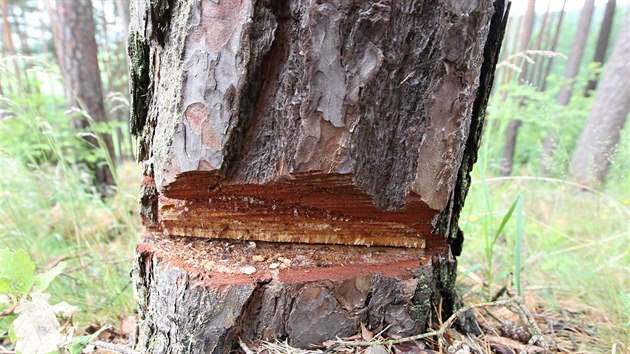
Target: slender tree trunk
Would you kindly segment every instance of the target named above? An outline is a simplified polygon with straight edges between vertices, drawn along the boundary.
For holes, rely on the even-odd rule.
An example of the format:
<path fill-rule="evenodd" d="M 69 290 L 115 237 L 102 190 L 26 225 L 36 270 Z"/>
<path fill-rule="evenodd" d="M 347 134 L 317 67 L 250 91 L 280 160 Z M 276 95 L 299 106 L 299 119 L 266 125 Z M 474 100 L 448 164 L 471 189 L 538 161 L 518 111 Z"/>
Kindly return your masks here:
<path fill-rule="evenodd" d="M 139 303 L 138 351 L 154 353 L 174 352 L 227 353 L 238 340 L 285 338 L 290 344 L 303 347 L 357 331 L 361 322 L 388 335 L 403 335 L 425 330 L 428 320 L 452 313 L 459 301 L 454 291 L 456 257 L 461 251 L 463 236 L 457 224 L 470 181 L 506 20 L 503 1 L 481 0 L 475 3 L 395 1 L 389 2 L 292 0 L 288 1 L 185 1 L 177 2 L 145 0 L 133 8 L 129 42 L 131 60 L 132 132 L 138 136 L 138 157 L 145 167 L 140 210 L 148 236 L 138 248 L 133 274 Z"/>
<path fill-rule="evenodd" d="M 564 82 L 560 89 L 556 102 L 560 106 L 566 106 L 570 101 L 574 86 L 575 80 L 578 74 L 587 41 L 594 8 L 594 0 L 586 0 L 581 11 L 576 34 L 568 59 L 567 66 L 564 76 Z M 548 131 L 542 148 L 542 152 L 540 160 L 540 175 L 545 176 L 549 175 L 553 169 L 555 152 L 557 146 L 558 134 L 555 128 L 551 127 Z"/>
<path fill-rule="evenodd" d="M 518 131 L 522 123 L 519 119 L 514 119 L 509 122 L 504 135 L 504 144 L 503 155 L 500 168 L 500 174 L 503 176 L 507 176 L 511 175 L 514 161 L 518 132 Z M 519 51 L 524 52 L 528 49 L 532 34 L 535 17 L 535 0 L 529 0 L 527 10 L 524 16 L 523 22 L 519 38 Z M 526 75 L 527 62 L 523 59 L 521 62 L 521 67 L 522 71 L 519 76 L 519 82 L 521 83 L 525 81 Z"/>
<path fill-rule="evenodd" d="M 104 105 L 100 73 L 97 56 L 97 49 L 95 37 L 95 29 L 92 12 L 92 5 L 90 0 L 56 0 L 57 28 L 55 32 L 57 36 L 55 42 L 59 53 L 60 65 L 65 86 L 65 95 L 69 107 L 79 107 L 88 113 L 91 118 L 97 123 L 106 123 L 107 119 Z M 107 163 L 101 163 L 96 169 L 96 182 L 100 185 L 114 185 L 112 173 Z M 97 132 L 101 137 L 104 143 L 102 147 L 109 156 L 110 161 L 114 161 L 114 151 L 111 136 L 106 133 Z M 86 117 L 80 116 L 72 120 L 72 127 L 78 130 L 90 130 L 90 122 Z M 89 142 L 95 146 L 100 145 L 95 138 L 87 138 Z"/>
<path fill-rule="evenodd" d="M 534 85 L 539 91 L 542 90 L 543 81 L 547 65 L 547 63 L 551 58 L 544 56 L 539 59 L 539 60 L 533 80 Z M 545 37 L 541 49 L 547 51 L 551 51 L 552 43 L 552 27 L 556 22 L 558 13 L 552 12 L 550 15 L 547 27 L 545 33 Z"/>
<path fill-rule="evenodd" d="M 521 32 L 519 36 L 519 51 L 523 52 L 527 51 L 530 47 L 531 38 L 533 33 L 534 25 L 536 16 L 535 11 L 535 0 L 528 0 L 528 4 L 526 12 L 523 19 L 523 27 L 521 28 Z M 529 65 L 527 61 L 521 59 L 521 66 L 520 64 L 522 70 L 519 76 L 519 82 L 523 83 L 526 81 L 528 69 Z"/>
<path fill-rule="evenodd" d="M 129 13 L 130 6 L 129 1 L 125 0 L 115 0 L 116 7 L 118 15 L 121 18 L 123 26 L 126 32 L 128 31 L 130 20 L 130 11 Z"/>
<path fill-rule="evenodd" d="M 552 47 L 549 49 L 553 52 L 556 52 L 559 41 L 561 31 L 565 12 L 566 0 L 563 1 L 563 6 L 560 12 L 559 18 L 556 26 L 553 43 Z M 553 67 L 554 58 L 552 56 L 548 61 L 544 72 L 542 81 L 541 90 L 542 92 L 546 91 L 548 82 L 547 79 L 550 74 Z"/>
<path fill-rule="evenodd" d="M 543 17 L 543 19 L 533 48 L 537 50 L 543 50 L 543 40 L 547 32 L 548 21 L 550 20 L 550 2 L 548 2 L 546 11 Z M 528 82 L 532 84 L 535 83 L 535 79 L 538 73 L 541 69 L 543 62 L 544 56 L 538 56 L 529 76 Z"/>
<path fill-rule="evenodd" d="M 604 16 L 601 24 L 596 46 L 593 62 L 603 65 L 608 45 L 613 22 L 616 4 L 616 0 L 609 0 L 606 6 Z M 586 86 L 584 94 L 585 97 L 590 96 L 591 91 L 594 91 L 597 85 L 598 76 L 596 78 L 589 80 Z"/>
<path fill-rule="evenodd" d="M 624 17 L 623 23 L 610 58 L 605 68 L 601 81 L 597 90 L 594 103 L 580 137 L 579 142 L 573 156 L 570 167 L 573 177 L 578 182 L 590 186 L 598 186 L 604 183 L 609 168 L 619 142 L 621 132 L 627 120 L 630 109 L 630 51 L 630 11 L 627 11 Z"/>
<path fill-rule="evenodd" d="M 9 9 L 12 17 L 16 33 L 19 38 L 20 42 L 20 46 L 21 54 L 25 56 L 32 56 L 32 51 L 29 44 L 28 37 L 26 30 L 22 30 L 22 25 L 25 25 L 25 21 L 24 12 L 22 12 L 22 18 L 18 18 L 13 10 L 14 9 Z M 29 61 L 24 61 L 24 65 L 22 65 L 23 74 L 22 76 L 24 79 L 24 87 L 23 87 L 26 92 L 39 92 L 38 84 L 39 84 L 36 80 L 32 80 L 29 76 L 28 69 L 32 66 Z"/>
<path fill-rule="evenodd" d="M 9 10 L 7 0 L 0 0 L 0 10 L 2 11 L 3 27 L 3 35 L 4 33 L 3 45 L 5 49 L 5 53 L 12 57 L 12 63 L 13 63 L 15 79 L 17 84 L 17 89 L 15 93 L 19 94 L 20 90 L 22 89 L 23 85 L 20 66 L 17 58 L 12 36 L 11 27 L 9 20 L 8 15 Z"/>
<path fill-rule="evenodd" d="M 102 71 L 107 79 L 106 94 L 112 93 L 113 83 L 113 76 L 114 78 L 113 69 L 114 69 L 110 57 L 111 53 L 110 52 L 111 49 L 109 39 L 108 29 L 108 25 L 105 10 L 106 4 L 106 0 L 101 0 L 101 5 L 102 9 L 100 19 L 102 36 L 103 40 L 102 47 L 102 51 L 106 54 L 101 55 L 102 63 L 104 67 Z"/>

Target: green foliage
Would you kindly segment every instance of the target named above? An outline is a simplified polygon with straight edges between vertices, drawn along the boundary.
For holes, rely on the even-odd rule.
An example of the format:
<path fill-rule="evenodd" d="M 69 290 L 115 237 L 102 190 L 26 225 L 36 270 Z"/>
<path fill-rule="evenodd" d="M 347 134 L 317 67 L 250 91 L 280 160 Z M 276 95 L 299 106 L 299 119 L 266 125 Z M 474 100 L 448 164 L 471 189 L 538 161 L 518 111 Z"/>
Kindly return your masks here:
<path fill-rule="evenodd" d="M 7 294 L 23 296 L 29 293 L 33 287 L 38 291 L 42 292 L 46 290 L 50 284 L 56 277 L 62 273 L 66 266 L 66 262 L 61 262 L 45 272 L 36 274 L 35 271 L 36 266 L 28 253 L 23 250 L 13 251 L 9 249 L 0 249 L 0 294 Z"/>

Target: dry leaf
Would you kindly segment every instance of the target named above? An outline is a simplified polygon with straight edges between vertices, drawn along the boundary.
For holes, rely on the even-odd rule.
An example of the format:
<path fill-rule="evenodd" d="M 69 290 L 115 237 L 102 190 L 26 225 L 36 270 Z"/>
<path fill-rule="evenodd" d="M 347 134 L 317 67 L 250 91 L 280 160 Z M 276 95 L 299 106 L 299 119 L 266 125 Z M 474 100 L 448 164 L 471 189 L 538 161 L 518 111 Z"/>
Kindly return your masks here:
<path fill-rule="evenodd" d="M 14 312 L 20 315 L 13 321 L 13 330 L 16 340 L 16 344 L 15 351 L 24 354 L 43 354 L 57 351 L 60 345 L 66 342 L 72 336 L 63 333 L 71 332 L 67 328 L 63 328 L 58 319 L 58 316 L 72 315 L 76 308 L 65 303 L 58 304 L 53 307 L 48 302 L 50 294 L 33 293 L 31 296 L 31 301 L 26 300 L 22 300 Z"/>
<path fill-rule="evenodd" d="M 366 328 L 366 326 L 362 323 L 360 324 L 361 330 L 361 332 L 363 340 L 368 341 L 372 340 L 374 338 L 374 334 Z"/>

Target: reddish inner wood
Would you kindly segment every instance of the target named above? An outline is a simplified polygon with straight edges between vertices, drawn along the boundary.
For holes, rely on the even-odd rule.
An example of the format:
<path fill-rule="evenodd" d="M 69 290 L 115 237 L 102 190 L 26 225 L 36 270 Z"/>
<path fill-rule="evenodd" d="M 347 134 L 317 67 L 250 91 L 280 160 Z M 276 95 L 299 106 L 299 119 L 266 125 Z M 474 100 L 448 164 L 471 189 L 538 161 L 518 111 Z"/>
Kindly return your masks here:
<path fill-rule="evenodd" d="M 351 178 L 347 175 L 329 174 L 325 175 L 305 174 L 292 178 L 264 184 L 220 183 L 213 172 L 190 172 L 179 175 L 176 181 L 166 187 L 158 202 L 159 228 L 164 234 L 214 238 L 308 243 L 435 248 L 445 247 L 444 237 L 432 233 L 431 221 L 438 212 L 430 208 L 415 194 L 408 195 L 405 208 L 399 211 L 381 211 L 375 207 L 370 196 L 352 185 Z"/>
<path fill-rule="evenodd" d="M 412 271 L 428 264 L 433 254 L 414 249 L 401 249 L 385 247 L 374 247 L 370 248 L 349 246 L 296 244 L 265 242 L 252 243 L 241 241 L 217 240 L 204 240 L 197 238 L 167 237 L 154 237 L 149 231 L 144 243 L 140 244 L 137 251 L 145 257 L 154 255 L 158 260 L 183 269 L 197 282 L 213 286 L 263 283 L 275 281 L 287 284 L 295 284 L 323 280 L 341 280 L 376 274 L 382 274 L 403 279 L 412 278 Z M 255 273 L 249 274 L 243 273 L 246 268 L 255 269 Z M 274 263 L 278 266 L 271 268 Z"/>

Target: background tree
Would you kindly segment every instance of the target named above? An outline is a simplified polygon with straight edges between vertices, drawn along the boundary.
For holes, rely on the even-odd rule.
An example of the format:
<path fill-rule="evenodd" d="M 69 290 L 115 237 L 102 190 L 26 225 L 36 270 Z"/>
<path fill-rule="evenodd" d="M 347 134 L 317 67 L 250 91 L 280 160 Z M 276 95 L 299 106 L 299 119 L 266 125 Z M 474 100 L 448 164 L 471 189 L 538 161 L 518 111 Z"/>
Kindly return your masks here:
<path fill-rule="evenodd" d="M 580 14 L 577 31 L 568 57 L 567 66 L 564 75 L 564 80 L 557 98 L 556 103 L 561 106 L 566 106 L 570 101 L 574 86 L 581 64 L 589 33 L 590 26 L 594 10 L 594 0 L 586 0 Z M 557 133 L 553 125 L 548 131 L 542 149 L 542 154 L 540 160 L 540 174 L 544 176 L 550 173 L 554 162 L 554 158 L 556 147 Z"/>
<path fill-rule="evenodd" d="M 91 0 L 56 0 L 56 13 L 57 27 L 53 33 L 55 37 L 55 45 L 58 50 L 61 70 L 65 88 L 65 94 L 68 107 L 81 107 L 96 123 L 107 123 L 107 118 L 103 98 L 100 71 L 97 56 L 97 50 Z M 108 163 L 100 162 L 96 169 L 96 182 L 101 185 L 114 185 L 114 179 Z M 114 149 L 111 137 L 107 132 L 99 131 L 97 133 L 104 144 L 103 149 L 109 156 L 109 161 L 114 161 Z M 72 120 L 73 128 L 80 131 L 90 130 L 94 131 L 94 127 L 85 116 L 79 115 Z M 93 137 L 85 138 L 95 147 L 99 146 L 98 140 Z"/>
<path fill-rule="evenodd" d="M 2 11 L 3 31 L 3 51 L 10 56 L 13 64 L 14 73 L 17 85 L 16 92 L 18 92 L 23 88 L 23 84 L 21 70 L 18 60 L 16 56 L 17 55 L 13 41 L 13 38 L 11 29 L 11 25 L 9 21 L 9 8 L 7 0 L 0 0 L 0 10 Z"/>
<path fill-rule="evenodd" d="M 503 157 L 500 168 L 500 175 L 507 176 L 511 175 L 516 146 L 518 131 L 523 122 L 519 119 L 511 119 L 505 131 L 504 139 L 505 143 L 503 151 Z M 526 12 L 523 18 L 522 26 L 520 30 L 519 41 L 519 52 L 524 52 L 528 49 L 531 39 L 533 31 L 535 18 L 535 0 L 529 0 Z M 521 64 L 522 71 L 519 75 L 519 82 L 524 82 L 526 79 L 526 72 L 527 62 L 522 59 Z"/>
<path fill-rule="evenodd" d="M 616 0 L 609 0 L 606 5 L 605 12 L 601 24 L 594 55 L 593 62 L 598 63 L 601 67 L 604 63 L 605 56 L 608 48 L 610 35 L 612 27 L 616 5 Z M 592 91 L 596 88 L 597 82 L 599 75 L 589 80 L 585 88 L 584 96 L 588 97 Z"/>
<path fill-rule="evenodd" d="M 619 142 L 620 134 L 627 120 L 630 108 L 630 10 L 625 13 L 623 23 L 610 58 L 606 66 L 596 93 L 595 100 L 581 135 L 570 165 L 570 170 L 574 179 L 580 183 L 590 186 L 598 186 L 604 183 L 609 168 Z"/>
<path fill-rule="evenodd" d="M 556 52 L 559 43 L 560 37 L 563 21 L 565 14 L 565 9 L 567 0 L 563 0 L 563 5 L 559 15 L 555 28 L 552 46 L 548 49 L 552 52 Z M 546 63 L 544 70 L 542 72 L 540 91 L 546 91 L 548 83 L 547 79 L 551 73 L 553 66 L 554 61 L 554 57 L 550 57 Z"/>

